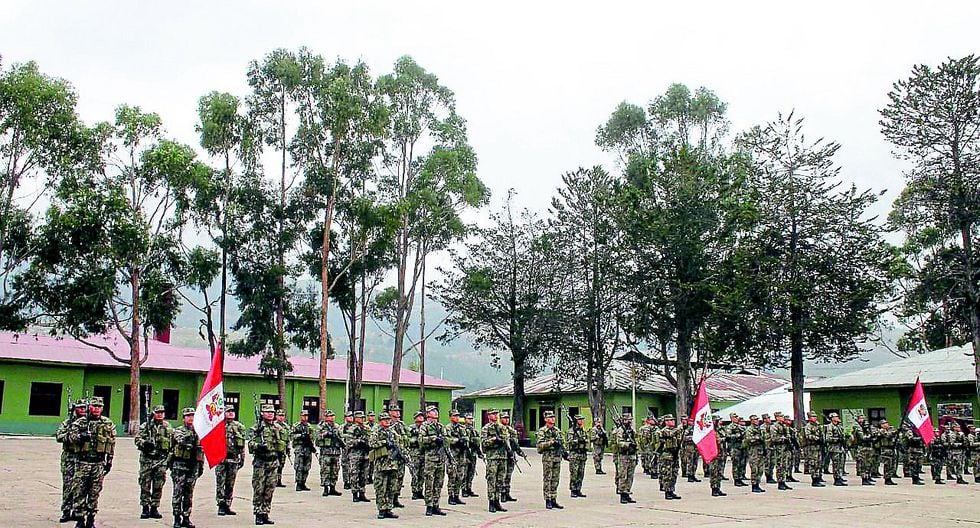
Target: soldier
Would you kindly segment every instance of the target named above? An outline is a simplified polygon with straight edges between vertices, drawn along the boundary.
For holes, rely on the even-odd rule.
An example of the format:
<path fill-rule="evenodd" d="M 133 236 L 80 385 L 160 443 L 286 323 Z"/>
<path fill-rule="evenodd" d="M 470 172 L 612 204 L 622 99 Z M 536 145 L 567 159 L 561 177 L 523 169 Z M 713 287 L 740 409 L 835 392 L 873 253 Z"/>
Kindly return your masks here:
<path fill-rule="evenodd" d="M 562 459 L 569 457 L 565 449 L 561 431 L 555 425 L 555 415 L 553 411 L 545 411 L 543 415 L 546 424 L 537 431 L 536 440 L 536 449 L 542 456 L 543 494 L 546 509 L 564 509 L 557 501 L 557 489 L 559 484 Z"/>
<path fill-rule="evenodd" d="M 442 516 L 447 515 L 439 508 L 439 502 L 443 485 L 449 455 L 446 446 L 445 431 L 443 426 L 439 422 L 439 413 L 438 408 L 431 406 L 426 409 L 427 421 L 420 426 L 419 435 L 420 448 L 424 460 L 423 464 L 424 478 L 423 491 L 426 507 L 425 516 L 438 515 Z"/>
<path fill-rule="evenodd" d="M 685 415 L 681 415 L 680 427 L 683 429 L 683 441 L 681 449 L 681 476 L 687 478 L 688 482 L 702 482 L 696 476 L 696 470 L 698 465 L 699 455 L 695 444 L 693 440 L 693 421 Z"/>
<path fill-rule="evenodd" d="M 601 421 L 597 422 L 594 421 L 592 427 L 589 432 L 589 438 L 592 448 L 593 459 L 595 471 L 595 474 L 599 475 L 606 474 L 602 469 L 602 463 L 605 450 L 608 444 L 608 435 L 604 429 Z"/>
<path fill-rule="evenodd" d="M 374 411 L 368 411 L 366 414 L 366 420 L 365 425 L 369 435 L 371 434 L 378 425 L 376 421 L 376 415 Z M 373 485 L 373 478 L 374 470 L 373 463 L 368 459 L 365 479 L 366 485 Z"/>
<path fill-rule="evenodd" d="M 189 407 L 182 410 L 183 424 L 179 427 L 173 430 L 173 439 L 167 460 L 167 465 L 170 470 L 173 487 L 173 496 L 172 505 L 174 517 L 174 528 L 194 528 L 194 524 L 190 520 L 191 511 L 193 502 L 193 494 L 196 481 L 203 473 L 203 454 L 199 438 L 194 429 L 194 421 L 195 409 Z"/>
<path fill-rule="evenodd" d="M 293 462 L 295 474 L 296 487 L 296 491 L 310 491 L 306 484 L 313 457 L 316 453 L 316 449 L 314 443 L 314 430 L 313 426 L 309 424 L 309 410 L 303 409 L 300 414 L 300 421 L 292 427 L 291 431 L 293 454 Z"/>
<path fill-rule="evenodd" d="M 679 453 L 683 439 L 683 429 L 677 427 L 673 415 L 668 414 L 663 417 L 664 425 L 659 431 L 659 476 L 661 487 L 665 494 L 665 499 L 670 500 L 680 499 L 681 497 L 675 494 L 679 465 Z"/>
<path fill-rule="evenodd" d="M 944 433 L 943 443 L 947 453 L 947 471 L 957 484 L 969 484 L 963 477 L 963 468 L 965 461 L 966 437 L 962 431 L 959 422 L 953 421 L 951 429 Z"/>
<path fill-rule="evenodd" d="M 775 451 L 772 445 L 772 436 L 773 422 L 769 414 L 763 413 L 760 426 L 763 434 L 763 466 L 765 473 L 765 479 L 767 484 L 778 484 L 774 477 L 776 460 Z"/>
<path fill-rule="evenodd" d="M 412 500 L 416 500 L 423 499 L 423 486 L 424 482 L 423 463 L 419 443 L 419 432 L 422 424 L 424 423 L 425 415 L 423 411 L 419 410 L 414 415 L 414 421 L 413 425 L 409 427 L 406 442 L 406 454 L 408 458 L 408 464 L 411 475 L 411 480 Z"/>
<path fill-rule="evenodd" d="M 732 476 L 735 487 L 743 487 L 747 485 L 744 481 L 746 477 L 745 473 L 747 461 L 746 453 L 743 444 L 745 429 L 741 422 L 740 417 L 734 413 L 730 413 L 731 422 L 728 427 L 726 435 L 732 459 Z"/>
<path fill-rule="evenodd" d="M 399 499 L 403 487 L 406 464 L 410 463 L 405 454 L 404 446 L 406 439 L 407 428 L 401 418 L 401 410 L 397 404 L 390 403 L 388 410 L 392 431 L 398 441 L 403 460 L 396 466 L 394 478 L 394 489 L 392 502 L 393 508 L 403 508 L 404 506 Z"/>
<path fill-rule="evenodd" d="M 898 431 L 892 428 L 887 420 L 883 419 L 880 423 L 880 428 L 878 432 L 878 441 L 880 448 L 880 458 L 883 465 L 884 485 L 898 485 L 893 480 L 897 475 L 897 460 Z"/>
<path fill-rule="evenodd" d="M 463 486 L 463 481 L 465 477 L 466 451 L 468 444 L 468 434 L 464 423 L 460 422 L 460 413 L 456 410 L 452 410 L 450 416 L 450 424 L 446 429 L 447 448 L 451 451 L 447 467 L 448 493 L 448 504 L 453 505 L 461 505 L 465 504 L 459 496 Z"/>
<path fill-rule="evenodd" d="M 750 470 L 750 477 L 752 485 L 752 492 L 757 493 L 761 493 L 765 491 L 760 485 L 763 474 L 766 468 L 766 444 L 767 434 L 764 429 L 765 425 L 760 422 L 759 418 L 755 415 L 750 415 L 750 425 L 746 428 L 743 443 L 748 455 Z"/>
<path fill-rule="evenodd" d="M 806 461 L 805 466 L 811 477 L 811 487 L 824 487 L 822 476 L 822 452 L 824 448 L 824 432 L 817 419 L 817 414 L 810 410 L 807 414 L 807 422 L 804 426 L 800 434 L 802 450 Z"/>
<path fill-rule="evenodd" d="M 370 502 L 365 495 L 365 490 L 367 482 L 368 457 L 370 432 L 364 421 L 366 414 L 362 411 L 354 411 L 353 416 L 353 422 L 346 427 L 346 432 L 344 439 L 348 449 L 350 485 L 353 495 L 352 502 Z"/>
<path fill-rule="evenodd" d="M 275 421 L 275 409 L 273 405 L 263 404 L 261 408 L 261 419 L 249 430 L 248 441 L 249 451 L 252 455 L 253 465 L 252 484 L 253 492 L 253 509 L 256 525 L 275 524 L 269 518 L 273 497 L 277 482 L 280 453 L 284 451 L 284 444 Z"/>
<path fill-rule="evenodd" d="M 319 448 L 320 476 L 320 482 L 322 489 L 322 496 L 338 496 L 342 495 L 336 488 L 342 453 L 345 445 L 340 427 L 335 422 L 336 416 L 333 410 L 327 410 L 323 421 L 319 424 L 317 432 L 317 444 Z"/>
<path fill-rule="evenodd" d="M 98 501 L 103 488 L 104 477 L 111 471 L 115 444 L 115 426 L 112 421 L 102 415 L 103 401 L 101 397 L 90 398 L 87 414 L 73 421 L 68 433 L 68 441 L 78 446 L 78 455 L 75 471 L 74 486 L 75 490 L 73 510 L 76 521 L 76 528 L 93 528 L 98 508 Z"/>
<path fill-rule="evenodd" d="M 656 423 L 656 418 L 652 415 L 648 415 L 644 421 L 644 425 L 639 428 L 637 435 L 639 454 L 642 469 L 644 473 L 652 478 L 656 478 L 657 471 L 654 466 L 655 462 L 656 443 L 655 439 L 657 430 Z"/>
<path fill-rule="evenodd" d="M 632 428 L 632 417 L 628 412 L 620 416 L 620 422 L 612 432 L 611 443 L 614 455 L 616 490 L 620 497 L 620 504 L 634 503 L 636 501 L 630 496 L 637 459 L 637 446 L 636 435 Z"/>
<path fill-rule="evenodd" d="M 717 455 L 709 464 L 709 481 L 713 497 L 728 495 L 721 490 L 721 485 L 724 471 L 725 457 L 723 453 L 723 446 L 725 442 L 723 429 L 720 426 L 720 416 L 716 415 L 712 415 L 712 421 L 717 444 Z"/>
<path fill-rule="evenodd" d="M 83 399 L 79 399 L 72 404 L 71 414 L 60 424 L 56 434 L 56 440 L 63 446 L 60 464 L 63 482 L 61 511 L 62 515 L 58 522 L 67 523 L 74 519 L 75 515 L 73 511 L 74 501 L 73 486 L 78 454 L 80 446 L 69 439 L 69 434 L 73 421 L 85 416 L 87 408 L 87 402 Z"/>
<path fill-rule="evenodd" d="M 778 490 L 792 490 L 786 483 L 791 458 L 790 447 L 791 449 L 790 437 L 793 433 L 792 430 L 786 423 L 781 412 L 774 412 L 775 422 L 770 424 L 770 442 L 769 446 L 775 465 L 776 478 L 778 486 Z"/>
<path fill-rule="evenodd" d="M 279 465 L 277 471 L 277 478 L 276 487 L 285 487 L 282 481 L 282 473 L 286 463 L 287 459 L 290 455 L 291 451 L 289 440 L 289 435 L 290 427 L 286 419 L 286 412 L 282 409 L 276 410 L 276 423 L 278 432 L 281 436 L 280 443 L 286 446 L 284 450 L 279 455 Z"/>
<path fill-rule="evenodd" d="M 491 513 L 508 511 L 501 506 L 501 492 L 503 488 L 503 477 L 507 466 L 509 442 L 507 430 L 498 421 L 498 412 L 494 409 L 487 409 L 487 415 L 488 423 L 482 428 L 481 442 L 485 458 L 485 471 L 487 483 L 488 499 L 489 506 L 488 511 Z"/>
<path fill-rule="evenodd" d="M 862 481 L 862 485 L 874 485 L 875 481 L 872 478 L 872 471 L 874 444 L 875 440 L 873 431 L 863 416 L 859 416 L 857 425 L 854 426 L 852 436 L 857 452 L 857 472 L 861 475 Z"/>
<path fill-rule="evenodd" d="M 391 424 L 391 415 L 387 412 L 381 412 L 380 417 L 380 423 L 372 432 L 369 440 L 370 450 L 369 459 L 373 463 L 375 474 L 373 480 L 379 519 L 394 519 L 399 518 L 393 511 L 397 488 L 395 480 L 398 474 L 398 467 L 404 465 L 404 460 L 399 445 L 399 440 Z"/>
<path fill-rule="evenodd" d="M 975 483 L 980 483 L 980 434 L 978 434 L 975 427 L 972 424 L 968 426 L 969 433 L 967 436 L 967 443 L 970 455 L 969 463 L 972 467 L 972 471 Z"/>
<path fill-rule="evenodd" d="M 929 459 L 931 474 L 935 484 L 944 484 L 945 482 L 942 478 L 942 474 L 945 458 L 945 449 L 942 436 L 940 430 L 937 426 L 934 430 L 934 439 L 929 445 Z"/>
<path fill-rule="evenodd" d="M 585 467 L 588 456 L 588 445 L 589 441 L 588 436 L 583 427 L 584 419 L 582 415 L 575 415 L 572 423 L 567 434 L 567 449 L 569 454 L 570 492 L 571 498 L 584 498 L 587 496 L 581 492 L 584 479 Z"/>
<path fill-rule="evenodd" d="M 342 452 L 341 461 L 341 466 L 343 485 L 343 489 L 350 489 L 350 455 L 349 446 L 345 445 Z M 353 416 L 353 412 L 347 410 L 344 415 L 344 422 L 341 429 L 342 438 L 346 438 L 350 427 L 354 424 Z"/>
<path fill-rule="evenodd" d="M 727 441 L 728 428 L 723 426 L 719 415 L 712 415 L 713 424 L 716 435 L 718 446 L 718 453 L 716 459 L 718 462 L 719 481 L 729 480 L 725 475 L 725 471 L 729 454 L 728 439 Z"/>
<path fill-rule="evenodd" d="M 925 444 L 918 432 L 907 425 L 903 425 L 903 432 L 904 442 L 906 446 L 907 457 L 903 473 L 908 477 L 911 477 L 914 485 L 925 485 L 921 478 L 921 467 L 922 461 L 925 451 Z"/>
<path fill-rule="evenodd" d="M 153 408 L 152 417 L 142 424 L 134 440 L 135 446 L 140 453 L 138 482 L 140 487 L 140 503 L 142 510 L 139 519 L 156 518 L 162 518 L 158 510 L 163 490 L 166 481 L 167 461 L 170 450 L 173 430 L 169 423 L 164 419 L 165 409 L 164 405 L 158 405 Z"/>
<path fill-rule="evenodd" d="M 846 482 L 843 478 L 843 470 L 847 436 L 841 423 L 838 413 L 830 413 L 829 417 L 830 423 L 825 425 L 824 434 L 824 444 L 826 448 L 828 456 L 833 468 L 834 486 L 847 486 Z"/>
<path fill-rule="evenodd" d="M 234 496 L 234 488 L 237 477 L 237 472 L 243 467 L 245 459 L 245 449 L 247 434 L 244 425 L 236 419 L 236 410 L 228 405 L 225 409 L 225 430 L 227 455 L 225 459 L 215 467 L 216 487 L 216 499 L 219 516 L 232 515 L 238 515 L 231 508 Z"/>
<path fill-rule="evenodd" d="M 474 421 L 472 413 L 466 413 L 465 419 L 468 447 L 466 451 L 466 467 L 463 485 L 462 497 L 479 497 L 473 490 L 472 486 L 475 478 L 478 458 L 483 458 L 480 437 L 480 433 L 474 425 Z"/>
<path fill-rule="evenodd" d="M 500 424 L 506 429 L 509 448 L 509 457 L 507 461 L 507 471 L 505 472 L 503 482 L 502 501 L 509 502 L 515 502 L 518 500 L 511 495 L 511 484 L 513 475 L 517 465 L 517 456 L 525 456 L 520 446 L 518 433 L 516 429 L 510 425 L 510 417 L 508 412 L 505 411 L 500 414 Z"/>
<path fill-rule="evenodd" d="M 881 429 L 879 425 L 869 422 L 869 428 L 871 432 L 872 447 L 870 459 L 871 473 L 871 478 L 881 478 L 882 476 L 880 471 L 881 463 L 881 439 L 880 437 Z"/>

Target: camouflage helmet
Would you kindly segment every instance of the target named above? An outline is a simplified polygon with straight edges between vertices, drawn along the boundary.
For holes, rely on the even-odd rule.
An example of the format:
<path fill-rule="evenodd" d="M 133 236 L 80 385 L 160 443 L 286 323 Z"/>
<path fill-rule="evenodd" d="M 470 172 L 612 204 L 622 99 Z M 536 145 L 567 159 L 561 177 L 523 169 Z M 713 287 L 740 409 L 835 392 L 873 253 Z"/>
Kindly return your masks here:
<path fill-rule="evenodd" d="M 279 416 L 286 416 L 285 410 L 283 409 L 278 409 L 275 414 L 276 414 L 277 418 Z"/>
<path fill-rule="evenodd" d="M 363 418 L 365 417 L 365 413 L 362 411 L 358 410 L 353 413 L 353 417 L 356 418 Z"/>
<path fill-rule="evenodd" d="M 584 419 L 583 415 L 579 414 L 576 414 L 573 419 L 577 421 L 578 420 L 584 420 Z"/>
<path fill-rule="evenodd" d="M 334 417 L 336 416 L 334 411 L 329 409 L 325 412 L 325 417 Z"/>
<path fill-rule="evenodd" d="M 94 396 L 90 398 L 88 402 L 89 406 L 99 407 L 103 407 L 103 397 Z"/>
<path fill-rule="evenodd" d="M 182 410 L 182 416 L 185 417 L 195 415 L 196 411 L 195 408 L 189 407 L 187 407 Z"/>
<path fill-rule="evenodd" d="M 423 417 L 424 419 L 425 413 L 421 410 L 419 410 L 414 413 L 414 417 L 416 418 Z"/>
<path fill-rule="evenodd" d="M 309 411 L 306 409 L 302 409 L 300 413 L 301 416 L 309 416 Z"/>
<path fill-rule="evenodd" d="M 666 414 L 662 416 L 662 420 L 666 421 L 673 420 L 675 419 L 673 415 L 674 414 Z"/>
<path fill-rule="evenodd" d="M 165 412 L 165 406 L 161 405 L 156 405 L 155 407 L 154 405 L 152 412 L 154 413 L 158 413 Z"/>
<path fill-rule="evenodd" d="M 260 408 L 261 413 L 271 412 L 275 412 L 275 407 L 271 404 L 262 404 Z"/>
<path fill-rule="evenodd" d="M 475 418 L 473 417 L 475 416 L 471 413 L 466 413 L 465 417 L 464 418 L 468 420 Z"/>
<path fill-rule="evenodd" d="M 391 418 L 390 414 L 387 412 L 381 412 L 378 416 L 379 421 L 380 420 L 390 420 Z"/>
<path fill-rule="evenodd" d="M 78 408 L 83 408 L 88 406 L 88 402 L 85 398 L 81 398 L 76 400 L 73 406 L 73 407 Z"/>
<path fill-rule="evenodd" d="M 553 418 L 556 416 L 555 415 L 554 411 L 549 411 L 551 410 L 547 411 L 544 411 L 543 414 L 543 418 L 547 419 L 548 418 Z"/>

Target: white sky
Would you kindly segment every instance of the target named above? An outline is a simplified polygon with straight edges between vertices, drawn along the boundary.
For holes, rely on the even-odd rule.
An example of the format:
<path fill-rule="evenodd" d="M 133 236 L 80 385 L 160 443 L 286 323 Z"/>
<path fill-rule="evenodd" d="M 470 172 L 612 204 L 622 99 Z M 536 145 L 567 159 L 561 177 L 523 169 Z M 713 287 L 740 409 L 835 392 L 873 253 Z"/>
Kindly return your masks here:
<path fill-rule="evenodd" d="M 471 140 L 480 158 L 480 176 L 493 189 L 496 205 L 511 186 L 519 191 L 519 203 L 544 211 L 564 171 L 609 161 L 594 145 L 595 130 L 621 100 L 644 104 L 675 82 L 712 88 L 728 105 L 734 131 L 775 118 L 777 111 L 794 109 L 807 118 L 809 135 L 833 138 L 844 145 L 838 156 L 845 178 L 865 187 L 890 190 L 883 211 L 902 184 L 900 170 L 878 130 L 878 113 L 892 82 L 907 75 L 914 63 L 934 63 L 976 52 L 979 2 L 811 2 L 723 2 L 706 4 L 645 2 L 359 2 L 200 2 L 20 1 L 0 0 L 0 50 L 5 64 L 36 59 L 44 72 L 71 80 L 80 97 L 80 113 L 88 121 L 111 119 L 114 106 L 127 102 L 161 114 L 169 134 L 195 146 L 196 99 L 213 89 L 245 96 L 247 63 L 278 47 L 295 48 L 304 45 L 327 58 L 365 59 L 376 75 L 388 71 L 396 57 L 408 53 L 456 93 L 460 113 L 468 120 Z"/>

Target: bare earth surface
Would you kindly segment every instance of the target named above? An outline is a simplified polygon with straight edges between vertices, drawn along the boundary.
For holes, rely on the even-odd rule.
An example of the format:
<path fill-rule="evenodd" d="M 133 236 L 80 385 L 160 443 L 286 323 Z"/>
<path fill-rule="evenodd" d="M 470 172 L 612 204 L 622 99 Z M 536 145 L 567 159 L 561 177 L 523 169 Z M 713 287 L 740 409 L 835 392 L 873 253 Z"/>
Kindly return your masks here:
<path fill-rule="evenodd" d="M 285 470 L 284 481 L 290 486 L 276 491 L 271 519 L 285 527 L 345 525 L 454 527 L 469 526 L 510 528 L 522 526 L 573 527 L 666 526 L 809 526 L 830 527 L 889 526 L 980 526 L 980 484 L 912 486 L 909 480 L 901 480 L 899 487 L 861 486 L 814 488 L 799 482 L 792 491 L 778 492 L 772 484 L 764 495 L 724 484 L 729 497 L 711 498 L 708 484 L 680 482 L 677 490 L 684 500 L 665 502 L 656 482 L 637 473 L 633 495 L 638 504 L 620 505 L 614 491 L 613 464 L 607 456 L 606 475 L 594 476 L 590 463 L 584 489 L 587 499 L 568 499 L 566 467 L 558 497 L 565 510 L 545 510 L 541 496 L 541 471 L 538 457 L 529 451 L 532 468 L 521 462 L 524 473 L 515 473 L 513 493 L 520 502 L 505 504 L 509 512 L 488 514 L 482 463 L 475 486 L 480 498 L 468 498 L 465 506 L 449 506 L 442 502 L 448 517 L 425 517 L 422 502 L 405 500 L 407 508 L 395 511 L 402 517 L 397 520 L 377 520 L 374 504 L 352 504 L 348 491 L 341 497 L 320 497 L 317 468 L 313 469 L 308 483 L 314 492 L 294 492 L 291 466 Z M 58 526 L 61 483 L 58 465 L 60 446 L 49 438 L 0 437 L 0 527 L 45 527 Z M 137 454 L 131 439 L 119 439 L 113 470 L 106 480 L 97 527 L 158 527 L 171 525 L 171 487 L 168 481 L 161 506 L 162 520 L 138 520 Z M 240 514 L 235 517 L 217 517 L 214 499 L 214 474 L 208 470 L 198 482 L 192 519 L 198 527 L 252 526 L 250 464 L 240 471 L 233 508 Z M 370 487 L 366 495 L 374 499 Z"/>

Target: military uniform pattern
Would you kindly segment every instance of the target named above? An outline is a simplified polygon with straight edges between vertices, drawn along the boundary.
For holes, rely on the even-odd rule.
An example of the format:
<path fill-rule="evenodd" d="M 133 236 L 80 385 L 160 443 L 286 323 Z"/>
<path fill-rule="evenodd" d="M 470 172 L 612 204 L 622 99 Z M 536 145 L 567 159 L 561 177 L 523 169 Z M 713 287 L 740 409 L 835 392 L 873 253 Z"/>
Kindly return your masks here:
<path fill-rule="evenodd" d="M 399 446 L 405 459 L 397 465 L 393 479 L 394 479 L 393 487 L 394 489 L 393 494 L 395 498 L 400 497 L 404 482 L 406 467 L 410 462 L 407 456 L 405 447 L 407 439 L 406 437 L 407 429 L 404 423 L 400 420 L 391 419 L 391 426 L 393 433 L 398 440 Z"/>
<path fill-rule="evenodd" d="M 663 492 L 673 493 L 675 490 L 679 467 L 679 452 L 683 439 L 683 430 L 679 428 L 670 426 L 661 428 L 658 435 L 660 448 L 659 459 L 659 478 Z"/>
<path fill-rule="evenodd" d="M 320 486 L 326 488 L 336 487 L 343 449 L 343 439 L 340 427 L 335 423 L 324 420 L 319 424 L 317 434 L 317 445 L 319 449 L 320 475 Z"/>
<path fill-rule="evenodd" d="M 519 436 L 517 430 L 509 424 L 501 424 L 507 429 L 508 439 L 512 451 L 511 456 L 507 459 L 506 470 L 503 477 L 504 492 L 509 494 L 511 489 L 511 483 L 517 464 L 517 457 L 516 453 L 520 451 L 519 440 Z"/>
<path fill-rule="evenodd" d="M 61 423 L 56 433 L 56 440 L 62 444 L 62 452 L 60 462 L 60 466 L 62 477 L 62 496 L 61 511 L 66 514 L 70 514 L 72 511 L 74 499 L 75 471 L 78 460 L 78 456 L 79 446 L 68 438 L 72 422 L 78 418 L 73 411 L 73 415 Z"/>
<path fill-rule="evenodd" d="M 907 452 L 906 465 L 904 468 L 904 473 L 906 477 L 918 477 L 922 470 L 922 459 L 925 453 L 925 445 L 918 433 L 908 428 L 903 434 Z"/>
<path fill-rule="evenodd" d="M 173 485 L 173 497 L 172 504 L 174 516 L 179 518 L 181 516 L 190 517 L 196 481 L 202 470 L 203 458 L 199 438 L 192 427 L 183 425 L 173 430 L 173 440 L 168 461 L 171 468 L 171 477 Z"/>
<path fill-rule="evenodd" d="M 480 442 L 480 432 L 471 424 L 467 424 L 466 428 L 468 447 L 466 454 L 466 461 L 463 482 L 463 489 L 472 492 L 473 484 L 476 475 L 477 465 L 477 460 L 482 454 Z"/>
<path fill-rule="evenodd" d="M 557 499 L 557 489 L 559 485 L 560 478 L 562 457 L 559 453 L 558 446 L 563 443 L 562 432 L 556 427 L 544 426 L 537 431 L 536 444 L 538 452 L 542 454 L 541 462 L 542 466 L 543 498 L 547 501 Z"/>
<path fill-rule="evenodd" d="M 802 446 L 806 467 L 812 479 L 821 480 L 823 467 L 822 458 L 822 450 L 824 442 L 823 428 L 816 422 L 808 421 L 801 432 Z"/>
<path fill-rule="evenodd" d="M 389 511 L 393 508 L 397 490 L 395 481 L 399 467 L 403 465 L 403 461 L 395 460 L 394 453 L 388 448 L 392 442 L 397 445 L 400 441 L 391 426 L 386 428 L 379 425 L 372 432 L 369 441 L 370 452 L 369 459 L 373 466 L 373 485 L 376 496 L 376 503 L 378 511 Z"/>
<path fill-rule="evenodd" d="M 487 483 L 488 500 L 492 502 L 500 500 L 500 495 L 504 488 L 504 478 L 508 457 L 508 432 L 504 426 L 496 422 L 490 422 L 483 427 L 481 436 L 485 462 L 485 475 Z"/>
<path fill-rule="evenodd" d="M 878 438 L 880 453 L 880 458 L 883 468 L 883 476 L 890 479 L 897 477 L 897 470 L 898 458 L 897 454 L 898 438 L 898 431 L 890 428 L 888 429 L 881 428 L 878 433 Z"/>
<path fill-rule="evenodd" d="M 965 460 L 966 440 L 964 433 L 950 430 L 943 434 L 943 443 L 946 450 L 947 473 L 951 475 L 951 478 L 955 478 L 958 482 L 963 480 L 963 473 Z"/>
<path fill-rule="evenodd" d="M 589 441 L 588 436 L 583 428 L 573 424 L 567 434 L 567 449 L 569 453 L 569 490 L 581 492 L 584 480 L 585 468 L 588 457 L 588 445 Z"/>
<path fill-rule="evenodd" d="M 615 476 L 617 493 L 626 494 L 631 492 L 637 460 L 637 445 L 634 431 L 629 426 L 618 426 L 613 431 L 611 437 L 611 445 L 613 446 L 615 467 L 616 469 Z"/>
<path fill-rule="evenodd" d="M 764 431 L 765 425 L 752 424 L 746 428 L 743 443 L 747 453 L 750 472 L 750 478 L 752 486 L 759 486 L 766 468 L 766 445 L 767 435 Z"/>
<path fill-rule="evenodd" d="M 346 428 L 345 441 L 348 448 L 350 489 L 356 493 L 361 493 L 365 491 L 367 480 L 368 462 L 369 438 L 370 432 L 366 425 L 355 423 Z"/>
<path fill-rule="evenodd" d="M 744 435 L 744 426 L 733 422 L 727 428 L 727 432 L 726 436 L 729 446 L 729 450 L 732 460 L 732 471 L 733 479 L 738 480 L 745 480 L 747 459 L 745 449 L 743 445 Z"/>
<path fill-rule="evenodd" d="M 171 445 L 172 428 L 166 420 L 159 420 L 152 419 L 141 424 L 134 441 L 136 448 L 140 451 L 138 483 L 140 487 L 140 506 L 155 508 L 159 506 L 166 478 L 167 460 Z"/>
<path fill-rule="evenodd" d="M 686 477 L 695 476 L 698 463 L 700 457 L 693 439 L 693 426 L 689 424 L 683 425 L 684 436 L 681 453 L 682 475 Z"/>
<path fill-rule="evenodd" d="M 637 430 L 637 437 L 640 462 L 643 472 L 648 475 L 656 475 L 658 471 L 656 467 L 656 426 L 651 424 L 645 424 Z"/>
<path fill-rule="evenodd" d="M 405 452 L 408 459 L 408 466 L 411 478 L 410 486 L 413 496 L 422 496 L 424 486 L 423 459 L 419 443 L 419 438 L 420 424 L 413 423 L 408 429 L 407 437 L 405 442 L 406 448 Z"/>
<path fill-rule="evenodd" d="M 602 463 L 604 456 L 605 449 L 608 443 L 608 436 L 600 424 L 596 424 L 589 430 L 589 438 L 592 448 L 592 457 L 595 471 L 598 472 L 602 471 Z"/>
<path fill-rule="evenodd" d="M 218 506 L 230 507 L 234 497 L 234 488 L 237 478 L 237 474 L 244 461 L 244 452 L 247 435 L 244 425 L 240 422 L 233 420 L 225 420 L 227 458 L 215 467 L 216 489 L 216 502 Z"/>
<path fill-rule="evenodd" d="M 447 449 L 451 450 L 453 456 L 451 460 L 447 462 L 448 495 L 452 497 L 457 497 L 463 488 L 466 472 L 467 457 L 466 452 L 468 445 L 468 436 L 465 423 L 461 422 L 452 423 L 445 427 L 446 431 L 446 435 Z"/>
<path fill-rule="evenodd" d="M 252 455 L 253 473 L 252 477 L 253 499 L 253 512 L 256 516 L 269 514 L 279 473 L 280 455 L 285 449 L 283 437 L 280 433 L 280 428 L 273 422 L 260 421 L 250 429 L 248 441 L 249 450 Z"/>
<path fill-rule="evenodd" d="M 314 441 L 314 427 L 307 422 L 300 421 L 292 427 L 290 434 L 292 439 L 292 457 L 296 483 L 305 485 L 307 480 L 312 462 L 313 454 L 315 450 Z"/>
<path fill-rule="evenodd" d="M 943 444 L 943 437 L 938 434 L 928 448 L 931 475 L 934 480 L 941 480 L 943 468 L 945 464 L 945 448 Z"/>
<path fill-rule="evenodd" d="M 845 459 L 847 438 L 843 428 L 840 424 L 835 424 L 831 422 L 825 425 L 824 434 L 825 447 L 827 451 L 829 462 L 832 466 L 832 470 L 835 481 L 843 478 L 844 465 Z"/>
<path fill-rule="evenodd" d="M 792 461 L 792 457 L 790 439 L 792 432 L 791 428 L 783 423 L 777 422 L 770 425 L 770 450 L 772 454 L 776 479 L 780 483 L 785 483 L 787 478 L 789 467 Z"/>
<path fill-rule="evenodd" d="M 427 507 L 434 507 L 438 505 L 445 478 L 447 460 L 445 455 L 446 451 L 442 449 L 445 445 L 445 432 L 443 424 L 433 421 L 427 421 L 420 426 L 419 436 L 420 440 L 420 446 L 423 456 L 423 496 Z"/>
<path fill-rule="evenodd" d="M 74 497 L 72 511 L 77 515 L 95 515 L 98 510 L 98 501 L 103 488 L 103 481 L 106 469 L 113 461 L 115 441 L 115 424 L 104 416 L 96 418 L 90 414 L 74 420 L 69 429 L 68 439 L 79 446 L 78 460 L 76 466 L 72 493 Z"/>

